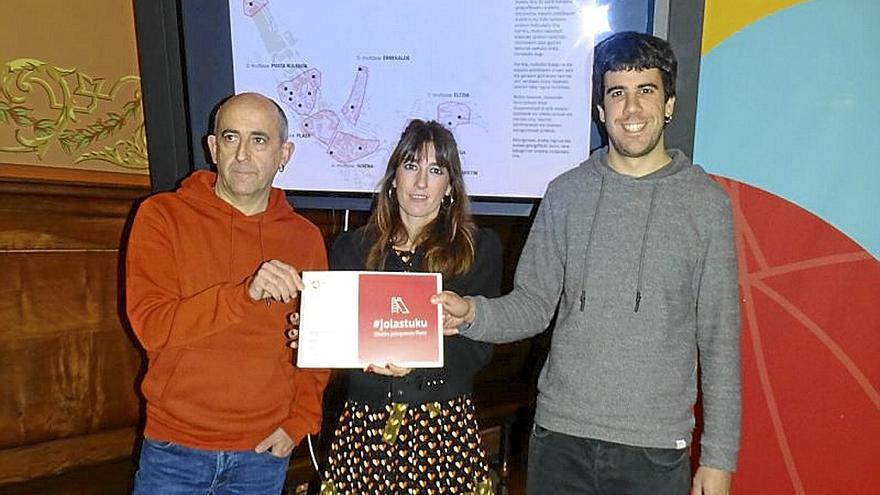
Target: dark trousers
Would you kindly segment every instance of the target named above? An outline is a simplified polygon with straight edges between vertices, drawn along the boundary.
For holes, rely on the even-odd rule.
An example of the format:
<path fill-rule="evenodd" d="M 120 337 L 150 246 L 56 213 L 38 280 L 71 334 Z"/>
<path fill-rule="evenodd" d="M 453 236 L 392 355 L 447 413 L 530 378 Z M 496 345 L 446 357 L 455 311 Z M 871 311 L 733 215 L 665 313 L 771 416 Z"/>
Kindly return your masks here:
<path fill-rule="evenodd" d="M 535 424 L 530 437 L 528 465 L 527 495 L 687 495 L 691 485 L 688 449 L 644 448 L 613 443 L 594 439 L 577 437 L 551 431 Z"/>

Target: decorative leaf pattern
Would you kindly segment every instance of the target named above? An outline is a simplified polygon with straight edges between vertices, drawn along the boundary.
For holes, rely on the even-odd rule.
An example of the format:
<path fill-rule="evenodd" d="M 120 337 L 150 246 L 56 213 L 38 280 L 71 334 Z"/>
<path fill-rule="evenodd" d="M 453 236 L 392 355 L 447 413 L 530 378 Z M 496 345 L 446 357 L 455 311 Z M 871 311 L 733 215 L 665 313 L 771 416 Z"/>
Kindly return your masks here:
<path fill-rule="evenodd" d="M 76 69 L 62 69 L 34 59 L 20 58 L 6 63 L 0 75 L 0 123 L 14 127 L 15 146 L 0 146 L 0 152 L 33 153 L 41 160 L 51 145 L 56 143 L 65 154 L 74 155 L 73 163 L 77 164 L 92 160 L 102 161 L 127 169 L 147 169 L 148 163 L 139 78 L 135 76 L 124 76 L 105 91 L 105 80 L 85 74 Z M 124 88 L 130 96 L 120 110 L 109 111 L 101 117 L 96 111 L 100 104 L 114 103 Z M 55 116 L 37 116 L 28 102 L 43 99 L 48 101 L 50 110 L 57 112 Z M 129 137 L 107 144 L 111 138 L 127 133 Z M 94 118 L 90 123 L 82 122 L 88 118 Z"/>

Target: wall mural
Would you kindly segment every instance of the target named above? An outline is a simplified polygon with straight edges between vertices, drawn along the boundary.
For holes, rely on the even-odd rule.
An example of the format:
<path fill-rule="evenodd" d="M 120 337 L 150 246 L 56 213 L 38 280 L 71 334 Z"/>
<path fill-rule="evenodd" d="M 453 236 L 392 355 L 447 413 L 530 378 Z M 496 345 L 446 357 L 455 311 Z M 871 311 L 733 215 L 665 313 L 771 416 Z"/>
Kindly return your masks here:
<path fill-rule="evenodd" d="M 75 68 L 61 68 L 35 59 L 19 58 L 4 64 L 0 78 L 0 152 L 32 155 L 40 161 L 55 147 L 70 159 L 68 165 L 76 165 L 88 162 L 102 162 L 110 165 L 109 171 L 139 171 L 148 169 L 148 161 L 139 76 L 125 76 L 112 83 Z"/>
<path fill-rule="evenodd" d="M 695 159 L 715 175 L 731 196 L 736 227 L 742 301 L 743 427 L 738 473 L 734 478 L 733 494 L 877 494 L 880 483 L 880 326 L 880 178 L 874 130 L 880 102 L 875 86 L 880 74 L 880 32 L 876 28 L 880 4 L 874 0 L 707 0 L 696 127 Z"/>

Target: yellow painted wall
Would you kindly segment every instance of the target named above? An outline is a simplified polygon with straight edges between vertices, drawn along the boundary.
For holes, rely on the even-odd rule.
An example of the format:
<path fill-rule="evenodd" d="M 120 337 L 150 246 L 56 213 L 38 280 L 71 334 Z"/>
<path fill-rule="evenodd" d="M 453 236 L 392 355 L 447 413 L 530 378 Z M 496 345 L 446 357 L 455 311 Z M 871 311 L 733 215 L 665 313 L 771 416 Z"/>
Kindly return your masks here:
<path fill-rule="evenodd" d="M 702 54 L 704 55 L 726 38 L 748 25 L 777 11 L 801 2 L 804 0 L 706 0 L 703 31 Z"/>

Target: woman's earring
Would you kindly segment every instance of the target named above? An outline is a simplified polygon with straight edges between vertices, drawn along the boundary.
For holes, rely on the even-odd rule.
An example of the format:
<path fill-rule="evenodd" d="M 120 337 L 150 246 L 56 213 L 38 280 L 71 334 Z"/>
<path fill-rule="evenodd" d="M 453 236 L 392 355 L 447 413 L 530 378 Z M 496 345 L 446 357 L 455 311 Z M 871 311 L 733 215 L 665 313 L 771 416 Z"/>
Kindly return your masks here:
<path fill-rule="evenodd" d="M 666 115 L 664 119 L 665 124 L 669 124 L 672 120 L 672 116 L 670 115 Z"/>

